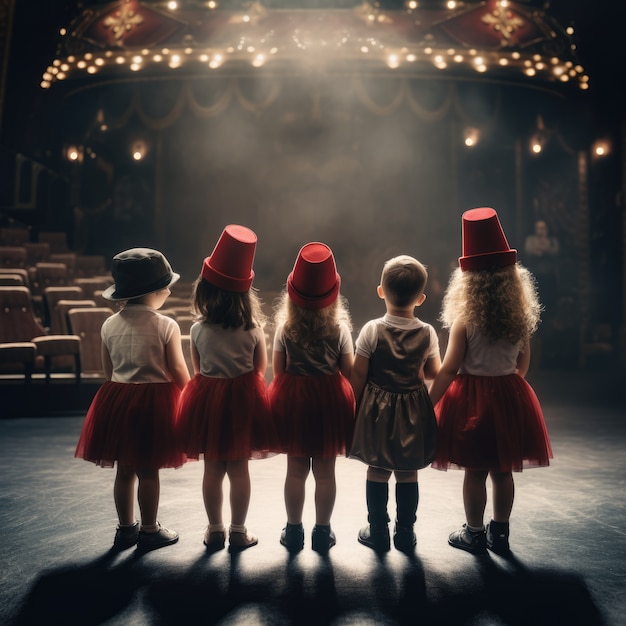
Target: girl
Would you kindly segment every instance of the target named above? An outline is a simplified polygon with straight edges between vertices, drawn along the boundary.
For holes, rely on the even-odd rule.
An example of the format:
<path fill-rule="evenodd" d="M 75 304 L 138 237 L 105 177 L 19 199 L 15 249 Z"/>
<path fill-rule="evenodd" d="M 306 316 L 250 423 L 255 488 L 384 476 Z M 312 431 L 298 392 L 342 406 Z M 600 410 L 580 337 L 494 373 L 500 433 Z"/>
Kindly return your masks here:
<path fill-rule="evenodd" d="M 311 468 L 316 482 L 315 497 L 316 523 L 312 533 L 312 549 L 324 555 L 336 542 L 330 523 L 336 495 L 335 468 L 336 455 L 346 454 L 352 437 L 355 403 L 353 391 L 348 380 L 353 360 L 353 344 L 351 334 L 351 323 L 346 302 L 339 295 L 340 279 L 332 252 L 324 243 L 313 242 L 302 246 L 276 311 L 276 327 L 273 356 L 273 378 L 269 388 L 270 401 L 287 456 L 287 473 L 284 488 L 287 522 L 279 541 L 292 553 L 302 550 L 304 543 L 304 531 L 302 523 L 306 479 Z"/>
<path fill-rule="evenodd" d="M 226 539 L 222 515 L 224 477 L 229 475 L 231 520 L 229 531 L 229 551 L 241 551 L 257 544 L 259 539 L 247 531 L 245 524 L 251 493 L 248 459 L 268 457 L 272 448 L 278 449 L 277 436 L 271 424 L 264 373 L 267 365 L 267 353 L 260 300 L 252 285 L 254 274 L 252 267 L 257 241 L 256 234 L 245 226 L 229 225 L 223 231 L 212 254 L 204 260 L 201 272 L 193 286 L 193 310 L 197 318 L 190 331 L 192 361 L 195 374 L 182 394 L 178 413 L 177 428 L 181 448 L 190 459 L 204 458 L 203 497 L 209 523 L 204 534 L 204 543 L 210 551 L 222 549 Z"/>
<path fill-rule="evenodd" d="M 530 362 L 530 337 L 537 328 L 541 309 L 532 275 L 518 263 L 516 250 L 510 249 L 496 213 L 492 208 L 478 208 L 463 213 L 463 255 L 453 273 L 444 297 L 441 319 L 445 327 L 450 329 L 449 341 L 443 363 L 430 391 L 439 423 L 439 443 L 433 467 L 444 470 L 450 467 L 465 469 L 463 492 L 466 523 L 449 537 L 449 545 L 474 553 L 484 552 L 486 547 L 499 554 L 509 553 L 509 521 L 514 499 L 513 471 L 549 465 L 552 452 L 540 404 L 533 390 L 524 378 Z M 483 520 L 487 497 L 485 479 L 490 475 L 493 493 L 493 518 L 484 529 Z"/>
<path fill-rule="evenodd" d="M 174 418 L 180 391 L 190 379 L 182 349 L 180 328 L 174 320 L 157 312 L 171 293 L 169 287 L 180 278 L 160 251 L 144 248 L 133 248 L 115 255 L 112 262 L 114 284 L 103 292 L 103 297 L 114 302 L 127 301 L 122 309 L 107 319 L 102 326 L 102 358 L 106 381 L 95 395 L 87 414 L 74 456 L 111 468 L 117 460 L 114 496 L 119 522 L 114 541 L 115 548 L 124 549 L 137 544 L 139 549 L 155 549 L 178 541 L 178 533 L 161 526 L 156 517 L 160 492 L 159 469 L 165 467 L 180 467 L 185 457 L 176 450 L 174 438 Z M 141 515 L 141 528 L 134 515 L 134 488 L 136 477 L 138 482 L 137 496 Z"/>
<path fill-rule="evenodd" d="M 394 547 L 404 552 L 412 551 L 417 542 L 413 528 L 419 499 L 418 470 L 430 464 L 434 457 L 437 429 L 436 419 L 424 379 L 433 379 L 441 366 L 438 339 L 434 328 L 415 317 L 414 310 L 425 302 L 424 290 L 427 280 L 426 268 L 413 257 L 402 255 L 386 261 L 376 293 L 385 302 L 386 316 L 367 322 L 356 340 L 356 355 L 350 379 L 358 402 L 355 433 L 350 456 L 367 464 L 366 498 L 369 524 L 360 530 L 357 538 L 360 543 L 377 551 L 387 551 L 390 546 L 387 506 L 390 475 L 394 472 L 397 510 L 394 537 Z"/>

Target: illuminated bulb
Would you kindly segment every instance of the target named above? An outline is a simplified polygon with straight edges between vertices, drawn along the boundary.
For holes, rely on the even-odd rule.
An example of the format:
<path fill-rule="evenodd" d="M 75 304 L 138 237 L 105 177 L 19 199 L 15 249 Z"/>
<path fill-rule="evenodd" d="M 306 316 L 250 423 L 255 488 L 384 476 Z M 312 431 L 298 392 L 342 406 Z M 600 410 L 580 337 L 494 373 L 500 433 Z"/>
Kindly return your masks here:
<path fill-rule="evenodd" d="M 57 80 L 63 80 L 66 78 L 66 74 L 63 72 L 59 72 L 57 75 Z"/>
<path fill-rule="evenodd" d="M 205 62 L 207 62 L 209 57 L 208 56 L 207 54 L 203 54 L 199 56 L 199 60 L 204 63 Z"/>
<path fill-rule="evenodd" d="M 97 72 L 97 68 L 94 66 L 90 66 L 87 68 L 87 72 L 90 74 L 94 74 Z"/>
<path fill-rule="evenodd" d="M 143 156 L 141 152 L 139 150 L 135 150 L 132 155 L 134 160 L 137 161 L 138 161 L 142 160 Z"/>
<path fill-rule="evenodd" d="M 70 146 L 67 151 L 67 156 L 68 160 L 75 162 L 79 159 L 79 152 L 77 148 L 73 146 Z"/>
<path fill-rule="evenodd" d="M 366 46 L 362 46 L 361 48 L 361 52 L 364 53 L 364 54 L 369 52 L 369 48 Z"/>
<path fill-rule="evenodd" d="M 94 62 L 96 66 L 103 66 L 104 64 L 104 60 L 101 58 L 96 58 Z"/>
<path fill-rule="evenodd" d="M 208 2 L 207 5 L 209 9 L 213 9 L 217 8 L 217 2 L 216 2 L 213 0 L 212 0 Z"/>
<path fill-rule="evenodd" d="M 162 55 L 158 54 L 155 54 L 153 57 L 153 61 L 159 63 L 157 62 L 161 62 L 163 59 Z"/>
<path fill-rule="evenodd" d="M 466 147 L 474 147 L 478 143 L 480 135 L 478 129 L 474 128 L 466 128 L 464 132 L 464 143 Z"/>
<path fill-rule="evenodd" d="M 456 2 L 455 0 L 448 0 L 448 2 L 446 4 L 447 8 L 451 10 L 456 8 L 457 3 Z"/>
<path fill-rule="evenodd" d="M 573 27 L 572 26 L 568 26 L 566 29 L 566 33 L 570 36 L 572 36 L 574 33 L 575 32 Z"/>
<path fill-rule="evenodd" d="M 122 56 L 118 56 L 117 58 L 116 56 L 115 62 L 118 64 L 124 64 L 125 62 L 125 58 Z"/>
<path fill-rule="evenodd" d="M 143 60 L 141 56 L 135 56 L 133 57 L 132 58 L 132 62 L 136 64 L 141 64 Z"/>
<path fill-rule="evenodd" d="M 418 59 L 417 58 L 415 54 L 409 54 L 406 56 L 406 60 L 409 62 L 414 62 Z"/>
<path fill-rule="evenodd" d="M 508 59 L 504 58 L 500 58 L 498 62 L 500 66 L 507 66 L 509 62 Z"/>
<path fill-rule="evenodd" d="M 459 54 L 456 54 L 453 58 L 453 59 L 456 63 L 460 63 L 463 62 L 464 58 L 463 55 Z"/>
<path fill-rule="evenodd" d="M 223 61 L 222 55 L 216 54 L 213 58 L 209 64 L 210 67 L 214 69 L 220 67 Z"/>
<path fill-rule="evenodd" d="M 248 15 L 244 15 L 242 19 L 243 22 L 246 23 L 250 22 L 250 16 Z"/>
<path fill-rule="evenodd" d="M 407 3 L 407 8 L 408 8 L 412 10 L 417 9 L 418 5 L 418 3 L 416 0 L 412 0 Z"/>
<path fill-rule="evenodd" d="M 253 60 L 251 64 L 255 67 L 261 67 L 265 62 L 265 55 L 261 54 L 257 54 Z"/>
<path fill-rule="evenodd" d="M 70 68 L 70 66 L 66 63 L 65 63 L 61 65 L 60 68 L 62 71 L 67 72 Z"/>
<path fill-rule="evenodd" d="M 46 89 L 47 89 L 51 86 L 50 82 L 46 81 L 42 81 L 40 84 L 40 87 Z"/>
<path fill-rule="evenodd" d="M 61 36 L 65 36 L 67 33 L 67 29 L 65 28 L 61 28 L 59 32 Z"/>
<path fill-rule="evenodd" d="M 176 1 L 174 0 L 170 0 L 167 4 L 168 9 L 172 10 L 176 10 L 178 7 L 178 5 Z"/>
<path fill-rule="evenodd" d="M 135 71 L 134 72 L 142 70 L 141 69 L 141 64 L 137 63 L 131 63 L 130 67 L 131 71 Z"/>
<path fill-rule="evenodd" d="M 400 65 L 398 57 L 396 54 L 392 54 L 387 57 L 387 66 L 393 69 L 397 68 Z"/>

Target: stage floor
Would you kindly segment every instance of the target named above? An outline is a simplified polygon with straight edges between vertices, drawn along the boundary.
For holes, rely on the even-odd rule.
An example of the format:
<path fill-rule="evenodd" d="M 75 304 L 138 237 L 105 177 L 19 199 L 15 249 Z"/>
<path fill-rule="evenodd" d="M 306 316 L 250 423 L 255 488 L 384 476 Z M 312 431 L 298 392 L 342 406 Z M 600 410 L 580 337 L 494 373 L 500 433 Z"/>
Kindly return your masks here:
<path fill-rule="evenodd" d="M 153 625 L 185 624 L 334 625 L 456 624 L 461 625 L 617 625 L 626 623 L 626 540 L 625 523 L 626 429 L 623 375 L 610 377 L 607 372 L 536 372 L 529 378 L 542 403 L 555 454 L 552 466 L 516 474 L 516 498 L 511 524 L 512 558 L 506 560 L 493 554 L 477 557 L 447 546 L 447 536 L 464 521 L 461 493 L 462 472 L 427 469 L 421 470 L 416 552 L 411 558 L 393 549 L 381 557 L 356 542 L 357 531 L 366 522 L 365 465 L 346 459 L 337 459 L 337 500 L 332 522 L 338 544 L 323 558 L 309 548 L 313 522 L 313 479 L 309 479 L 304 521 L 306 534 L 305 550 L 291 558 L 278 541 L 285 519 L 282 489 L 286 464 L 285 456 L 251 462 L 252 498 L 247 525 L 259 538 L 259 545 L 235 556 L 225 550 L 209 555 L 201 542 L 206 521 L 201 495 L 202 464 L 195 461 L 177 470 L 163 470 L 159 520 L 181 534 L 178 544 L 139 556 L 134 549 L 117 554 L 110 552 L 116 520 L 112 496 L 114 472 L 72 457 L 85 412 L 79 411 L 0 419 L 0 516 L 3 538 L 1 548 L 0 624 Z M 389 512 L 392 518 L 395 512 L 392 483 Z"/>

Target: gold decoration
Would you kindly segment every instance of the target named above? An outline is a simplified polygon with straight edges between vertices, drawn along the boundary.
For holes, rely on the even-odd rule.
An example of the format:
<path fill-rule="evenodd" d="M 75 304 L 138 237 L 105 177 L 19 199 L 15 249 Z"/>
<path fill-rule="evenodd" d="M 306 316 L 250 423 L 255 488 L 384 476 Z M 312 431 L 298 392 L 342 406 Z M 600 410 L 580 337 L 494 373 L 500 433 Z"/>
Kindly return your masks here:
<path fill-rule="evenodd" d="M 111 28 L 115 39 L 117 40 L 121 39 L 126 32 L 132 30 L 133 26 L 136 26 L 140 24 L 144 21 L 142 16 L 135 13 L 132 7 L 127 4 L 125 4 L 112 16 L 107 17 L 104 21 L 105 26 Z"/>
<path fill-rule="evenodd" d="M 483 16 L 482 20 L 485 24 L 492 25 L 496 31 L 500 32 L 505 41 L 510 40 L 514 31 L 522 27 L 525 23 L 522 18 L 514 16 L 512 12 L 505 10 L 500 10 L 496 9 L 490 14 Z"/>

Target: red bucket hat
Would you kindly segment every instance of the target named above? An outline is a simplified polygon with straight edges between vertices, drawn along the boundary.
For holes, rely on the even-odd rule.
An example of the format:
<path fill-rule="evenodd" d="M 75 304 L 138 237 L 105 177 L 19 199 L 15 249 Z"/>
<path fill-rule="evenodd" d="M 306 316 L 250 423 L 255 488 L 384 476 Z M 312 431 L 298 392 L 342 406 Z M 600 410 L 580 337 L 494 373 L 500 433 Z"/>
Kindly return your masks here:
<path fill-rule="evenodd" d="M 255 233 L 247 227 L 233 224 L 225 227 L 211 255 L 204 260 L 202 268 L 202 278 L 219 288 L 229 291 L 241 293 L 247 292 L 250 288 L 255 274 L 252 268 L 256 248 L 257 238 Z"/>
<path fill-rule="evenodd" d="M 311 242 L 302 247 L 295 262 L 293 270 L 289 275 L 287 281 L 288 294 L 294 303 L 306 309 L 319 310 L 332 304 L 338 296 L 341 280 L 336 270 L 335 260 L 331 249 L 325 244 L 318 242 Z"/>
<path fill-rule="evenodd" d="M 517 262 L 517 251 L 510 248 L 497 214 L 493 208 L 476 208 L 464 212 L 462 216 L 462 234 L 463 256 L 459 258 L 459 265 L 462 271 L 469 271 L 482 270 L 513 265 Z"/>

